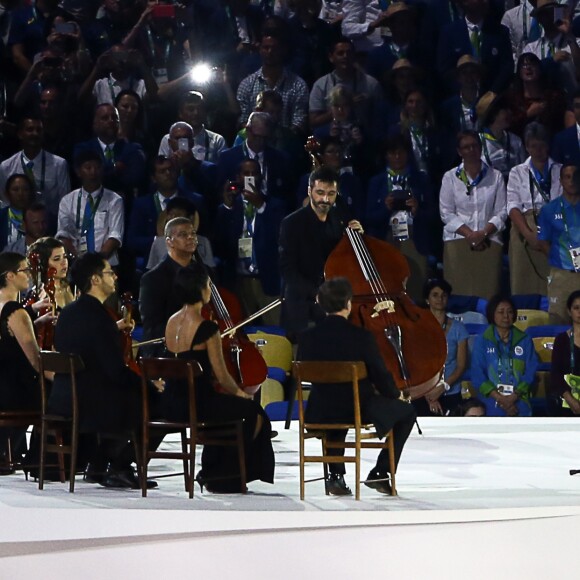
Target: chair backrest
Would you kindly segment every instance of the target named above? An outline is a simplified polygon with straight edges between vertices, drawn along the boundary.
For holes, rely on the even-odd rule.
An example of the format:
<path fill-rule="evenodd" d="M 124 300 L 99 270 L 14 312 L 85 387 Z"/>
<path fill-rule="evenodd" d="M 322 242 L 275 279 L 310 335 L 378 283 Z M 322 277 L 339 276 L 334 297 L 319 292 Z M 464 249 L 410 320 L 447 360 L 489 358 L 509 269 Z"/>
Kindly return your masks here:
<path fill-rule="evenodd" d="M 84 370 L 84 364 L 80 355 L 75 354 L 41 350 L 40 355 L 40 373 L 41 397 L 42 413 L 46 413 L 47 401 L 47 390 L 44 372 L 53 372 L 56 374 L 70 375 L 71 379 L 71 392 L 73 413 L 75 415 L 78 408 L 77 399 L 77 385 L 76 381 L 77 373 Z"/>
<path fill-rule="evenodd" d="M 296 380 L 299 404 L 299 414 L 301 424 L 304 424 L 304 417 L 302 383 L 330 384 L 331 383 L 352 383 L 353 389 L 354 415 L 355 425 L 360 426 L 361 421 L 360 414 L 359 381 L 367 377 L 367 371 L 365 363 L 361 361 L 345 361 L 341 362 L 333 361 L 298 361 L 293 363 L 293 374 Z"/>
<path fill-rule="evenodd" d="M 517 315 L 517 319 L 514 324 L 519 330 L 525 331 L 529 326 L 547 325 L 549 321 L 549 315 L 546 311 L 531 309 L 519 309 Z"/>
<path fill-rule="evenodd" d="M 450 313 L 449 317 L 459 321 L 465 324 L 488 324 L 486 316 L 478 312 L 474 311 L 467 311 L 462 313 L 456 314 Z"/>
<path fill-rule="evenodd" d="M 554 343 L 554 337 L 534 337 L 533 339 L 534 347 L 542 363 L 551 363 L 553 351 Z"/>
<path fill-rule="evenodd" d="M 261 332 L 253 334 L 248 334 L 248 338 L 254 342 L 258 347 L 268 367 L 277 367 L 282 369 L 287 372 L 291 371 L 293 354 L 292 349 L 292 344 L 286 337 L 275 334 L 269 334 Z"/>
<path fill-rule="evenodd" d="M 142 385 L 143 417 L 144 421 L 149 421 L 148 382 L 154 380 L 167 380 L 186 381 L 188 389 L 190 420 L 195 423 L 197 419 L 195 401 L 195 377 L 202 375 L 202 370 L 200 364 L 194 360 L 190 360 L 174 358 L 142 358 L 138 361 L 141 373 Z"/>

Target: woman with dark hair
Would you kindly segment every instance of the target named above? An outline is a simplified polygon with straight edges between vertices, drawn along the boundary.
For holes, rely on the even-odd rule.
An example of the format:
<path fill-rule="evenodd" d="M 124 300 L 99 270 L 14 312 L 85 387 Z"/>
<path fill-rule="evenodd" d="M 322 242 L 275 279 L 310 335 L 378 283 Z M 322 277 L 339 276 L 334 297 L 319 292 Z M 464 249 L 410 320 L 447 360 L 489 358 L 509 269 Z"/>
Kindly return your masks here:
<path fill-rule="evenodd" d="M 478 389 L 480 399 L 485 403 L 487 416 L 532 416 L 529 400 L 538 365 L 538 361 L 533 342 L 529 336 L 513 325 L 518 314 L 511 298 L 496 295 L 489 301 L 486 314 L 490 325 L 475 341 L 472 353 L 471 372 L 471 380 L 474 387 Z"/>
<path fill-rule="evenodd" d="M 447 412 L 453 412 L 462 401 L 460 380 L 467 367 L 468 359 L 468 332 L 462 323 L 447 316 L 447 305 L 452 289 L 449 283 L 442 279 L 431 279 L 425 284 L 423 296 L 426 304 L 441 326 L 445 334 L 447 345 L 447 357 L 445 363 L 443 380 L 423 399 L 413 402 L 419 415 L 426 415 L 430 413 L 443 415 Z"/>
<path fill-rule="evenodd" d="M 486 407 L 481 401 L 474 397 L 472 397 L 461 402 L 457 407 L 452 415 L 458 417 L 480 417 L 486 415 Z"/>
<path fill-rule="evenodd" d="M 580 380 L 574 380 L 566 381 L 565 377 L 570 374 L 580 378 L 580 290 L 576 290 L 569 295 L 566 305 L 573 325 L 569 330 L 558 335 L 555 339 L 553 347 L 550 376 L 550 385 L 552 393 L 562 400 L 562 414 L 567 416 L 580 415 Z"/>
<path fill-rule="evenodd" d="M 0 411 L 32 411 L 39 410 L 40 406 L 38 379 L 39 363 L 39 348 L 36 340 L 32 321 L 28 313 L 18 301 L 19 294 L 27 290 L 30 279 L 30 270 L 25 257 L 17 253 L 5 252 L 0 255 Z M 0 458 L 6 450 L 6 439 L 10 438 L 12 449 L 20 449 L 25 435 L 25 429 L 5 431 L 0 430 Z"/>
<path fill-rule="evenodd" d="M 222 344 L 218 327 L 215 322 L 203 319 L 201 308 L 211 300 L 211 282 L 206 273 L 194 273 L 183 268 L 176 277 L 176 292 L 180 294 L 183 307 L 169 319 L 166 328 L 166 343 L 168 351 L 177 358 L 197 360 L 203 368 L 203 375 L 196 380 L 196 400 L 198 421 L 226 421 L 243 420 L 247 481 L 260 480 L 273 484 L 274 466 L 274 456 L 270 439 L 271 427 L 269 420 L 260 406 L 238 386 L 228 371 L 222 353 Z M 211 492 L 240 492 L 239 478 L 230 476 L 238 471 L 237 453 L 234 448 L 204 446 L 201 469 L 196 478 L 203 491 L 204 486 Z M 165 416 L 170 420 L 187 420 L 187 391 L 184 385 L 169 383 L 163 395 Z M 226 394 L 217 393 L 214 389 L 212 374 L 217 381 Z"/>
<path fill-rule="evenodd" d="M 49 269 L 53 268 L 55 271 L 54 277 L 55 287 L 54 297 L 57 309 L 61 309 L 74 300 L 74 296 L 69 284 L 67 276 L 69 267 L 68 257 L 63 244 L 60 240 L 50 237 L 44 237 L 39 239 L 30 246 L 28 250 L 28 256 L 30 260 L 33 254 L 38 256 L 40 272 L 40 279 L 44 287 L 47 282 Z M 38 290 L 40 299 L 46 297 L 46 292 L 44 288 Z"/>
<path fill-rule="evenodd" d="M 118 137 L 131 142 L 136 142 L 142 145 L 149 157 L 156 153 L 156 149 L 155 144 L 145 129 L 145 109 L 143 104 L 143 100 L 133 89 L 124 89 L 115 97 L 114 104 L 118 111 L 119 119 L 119 130 Z"/>
<path fill-rule="evenodd" d="M 532 53 L 524 53 L 518 58 L 516 70 L 516 77 L 512 87 L 506 94 L 506 103 L 512 114 L 511 129 L 516 135 L 523 137 L 524 129 L 528 123 L 535 121 L 544 125 L 552 136 L 563 129 L 565 124 L 567 104 L 565 95 L 562 90 L 550 88 L 543 72 L 540 59 Z"/>

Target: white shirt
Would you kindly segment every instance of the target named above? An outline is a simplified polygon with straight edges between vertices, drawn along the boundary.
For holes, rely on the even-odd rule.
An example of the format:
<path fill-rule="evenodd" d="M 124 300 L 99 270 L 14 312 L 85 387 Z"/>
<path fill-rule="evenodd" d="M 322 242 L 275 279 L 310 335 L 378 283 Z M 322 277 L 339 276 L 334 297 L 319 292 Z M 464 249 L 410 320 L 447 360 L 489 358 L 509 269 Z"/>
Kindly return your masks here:
<path fill-rule="evenodd" d="M 517 6 L 506 11 L 502 17 L 501 24 L 507 27 L 509 31 L 514 63 L 516 63 L 525 45 L 528 44 L 531 25 L 531 14 L 533 7 L 528 0 Z M 540 26 L 541 35 L 543 35 L 543 30 Z"/>
<path fill-rule="evenodd" d="M 511 168 L 523 162 L 526 156 L 524 147 L 521 138 L 510 132 L 504 132 L 504 136 L 501 141 L 487 139 L 481 135 L 482 147 L 482 161 L 492 166 L 501 172 L 503 176 L 507 179 Z"/>
<path fill-rule="evenodd" d="M 504 228 L 507 217 L 506 204 L 506 190 L 504 180 L 500 172 L 488 166 L 486 174 L 479 184 L 473 187 L 470 196 L 466 194 L 467 189 L 462 180 L 456 176 L 457 167 L 444 173 L 440 194 L 440 215 L 444 224 L 443 239 L 445 241 L 464 239 L 457 231 L 462 225 L 466 225 L 473 230 L 481 230 L 490 222 L 498 230 L 488 239 L 501 244 L 501 237 L 498 233 Z"/>
<path fill-rule="evenodd" d="M 97 80 L 93 88 L 93 93 L 98 105 L 106 103 L 113 105 L 116 97 L 122 90 L 130 89 L 137 93 L 142 100 L 146 93 L 145 82 L 141 79 L 137 79 L 130 77 L 122 81 L 117 80 L 111 75 L 108 76 Z"/>
<path fill-rule="evenodd" d="M 508 214 L 513 209 L 517 209 L 524 213 L 532 209 L 539 211 L 546 204 L 538 188 L 537 183 L 533 182 L 533 194 L 530 189 L 531 156 L 525 162 L 512 168 L 510 172 L 507 187 L 507 210 Z M 561 164 L 555 162 L 550 158 L 548 162 L 550 169 L 551 180 L 550 197 L 550 201 L 563 194 L 560 182 L 560 176 Z M 532 194 L 533 196 L 533 207 L 532 204 Z"/>
<path fill-rule="evenodd" d="M 42 150 L 34 159 L 30 160 L 20 151 L 0 164 L 0 193 L 3 201 L 7 201 L 4 192 L 7 179 L 14 174 L 27 174 L 21 163 L 33 162 L 32 172 L 38 189 L 37 194 L 37 201 L 44 203 L 50 215 L 56 218 L 60 201 L 70 190 L 70 181 L 67 160 L 46 151 Z M 44 157 L 44 184 L 42 180 L 43 155 Z"/>
<path fill-rule="evenodd" d="M 194 136 L 194 146 L 203 147 L 206 151 L 205 160 L 216 164 L 221 151 L 227 148 L 225 140 L 223 136 L 217 133 L 211 131 L 204 128 L 198 134 Z M 166 134 L 162 139 L 159 147 L 158 154 L 168 157 L 171 155 L 172 151 L 169 144 L 169 134 Z"/>
<path fill-rule="evenodd" d="M 344 0 L 342 4 L 343 19 L 342 22 L 342 34 L 353 41 L 355 46 L 355 51 L 367 52 L 378 46 L 382 45 L 383 41 L 380 28 L 374 30 L 371 34 L 367 34 L 370 23 L 377 19 L 382 12 L 376 0 Z"/>
<path fill-rule="evenodd" d="M 124 226 L 124 213 L 123 198 L 109 189 L 103 189 L 103 195 L 97 209 L 94 220 L 95 251 L 99 251 L 107 240 L 111 238 L 116 239 L 122 245 Z M 79 250 L 82 234 L 82 226 L 88 195 L 82 188 L 74 190 L 65 196 L 60 203 L 58 215 L 58 230 L 56 237 L 63 237 L 72 240 L 75 248 Z M 113 265 L 118 265 L 118 258 L 115 251 L 108 261 Z M 94 198 L 99 195 L 100 189 L 91 194 Z M 78 204 L 80 195 L 80 209 Z"/>

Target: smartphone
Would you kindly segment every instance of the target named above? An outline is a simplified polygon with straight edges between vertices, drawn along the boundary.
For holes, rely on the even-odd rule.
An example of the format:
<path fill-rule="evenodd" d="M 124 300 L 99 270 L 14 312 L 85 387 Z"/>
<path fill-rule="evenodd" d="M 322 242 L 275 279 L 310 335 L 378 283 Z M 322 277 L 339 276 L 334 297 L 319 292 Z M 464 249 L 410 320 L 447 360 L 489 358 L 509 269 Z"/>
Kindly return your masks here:
<path fill-rule="evenodd" d="M 178 150 L 181 151 L 188 151 L 190 150 L 189 143 L 189 139 L 187 138 L 180 138 L 177 140 L 178 144 Z"/>
<path fill-rule="evenodd" d="M 403 211 L 408 209 L 406 203 L 412 196 L 410 191 L 406 190 L 394 190 L 392 193 L 395 198 L 393 205 L 393 211 Z"/>
<path fill-rule="evenodd" d="M 58 22 L 56 23 L 55 24 L 55 31 L 56 33 L 65 34 L 75 34 L 76 31 L 75 24 L 71 22 Z"/>
<path fill-rule="evenodd" d="M 244 179 L 244 190 L 251 191 L 255 191 L 255 177 L 253 176 L 245 176 Z"/>
<path fill-rule="evenodd" d="M 152 8 L 151 13 L 152 18 L 175 18 L 175 6 L 168 4 L 158 4 Z"/>

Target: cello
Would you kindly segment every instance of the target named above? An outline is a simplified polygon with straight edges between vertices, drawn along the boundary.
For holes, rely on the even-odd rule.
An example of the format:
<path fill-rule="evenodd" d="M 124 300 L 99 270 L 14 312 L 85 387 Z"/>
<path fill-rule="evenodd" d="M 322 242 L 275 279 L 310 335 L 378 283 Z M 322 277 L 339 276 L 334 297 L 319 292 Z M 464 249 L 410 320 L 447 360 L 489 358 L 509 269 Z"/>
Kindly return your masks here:
<path fill-rule="evenodd" d="M 371 331 L 375 337 L 386 366 L 392 373 L 396 386 L 412 399 L 421 398 L 438 383 L 442 374 L 447 352 L 446 340 L 443 330 L 431 312 L 414 304 L 405 291 L 405 284 L 410 274 L 409 266 L 404 256 L 389 243 L 363 234 L 348 227 L 346 232 L 326 261 L 324 273 L 326 279 L 338 276 L 348 277 L 353 289 L 351 321 Z"/>
<path fill-rule="evenodd" d="M 257 346 L 240 329 L 234 330 L 235 326 L 242 320 L 241 308 L 237 299 L 233 294 L 222 288 L 218 291 L 217 287 L 210 280 L 211 294 L 211 302 L 202 309 L 203 317 L 215 320 L 218 324 L 222 338 L 222 348 L 227 369 L 242 390 L 251 395 L 255 394 L 266 379 L 268 371 L 267 366 Z"/>

